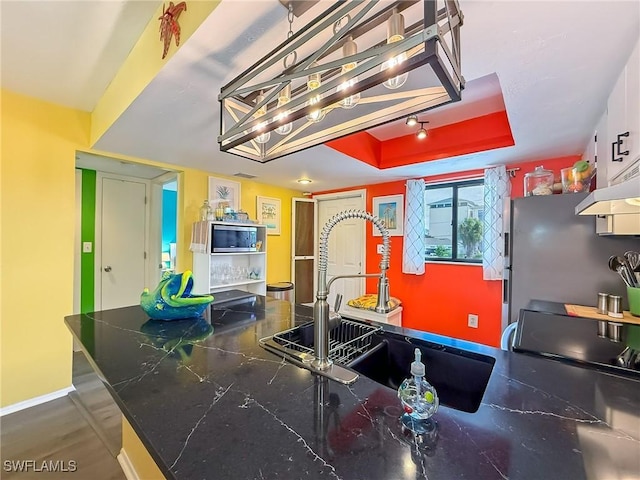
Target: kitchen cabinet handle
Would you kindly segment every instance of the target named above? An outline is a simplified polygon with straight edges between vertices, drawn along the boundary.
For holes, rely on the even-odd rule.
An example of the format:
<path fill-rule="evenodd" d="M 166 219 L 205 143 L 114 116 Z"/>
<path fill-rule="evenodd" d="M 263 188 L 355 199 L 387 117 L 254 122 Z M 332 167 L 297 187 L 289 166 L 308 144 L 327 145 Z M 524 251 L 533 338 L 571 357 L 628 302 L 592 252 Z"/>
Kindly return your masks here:
<path fill-rule="evenodd" d="M 617 135 L 617 140 L 612 143 L 612 161 L 617 162 L 622 162 L 624 159 L 620 156 L 629 156 L 629 150 L 621 151 L 620 148 L 624 142 L 623 137 L 629 137 L 629 131 L 622 133 Z"/>

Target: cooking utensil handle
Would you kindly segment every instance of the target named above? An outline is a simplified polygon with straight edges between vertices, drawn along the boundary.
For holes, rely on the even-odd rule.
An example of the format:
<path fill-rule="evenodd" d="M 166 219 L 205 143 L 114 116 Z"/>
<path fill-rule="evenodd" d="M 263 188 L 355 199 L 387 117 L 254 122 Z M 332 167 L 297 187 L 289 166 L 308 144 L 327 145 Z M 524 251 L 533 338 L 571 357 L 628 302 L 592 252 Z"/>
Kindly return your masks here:
<path fill-rule="evenodd" d="M 623 257 L 623 268 L 627 277 L 629 280 L 630 286 L 634 287 L 638 286 L 633 270 L 631 267 L 630 263 L 626 257 Z"/>

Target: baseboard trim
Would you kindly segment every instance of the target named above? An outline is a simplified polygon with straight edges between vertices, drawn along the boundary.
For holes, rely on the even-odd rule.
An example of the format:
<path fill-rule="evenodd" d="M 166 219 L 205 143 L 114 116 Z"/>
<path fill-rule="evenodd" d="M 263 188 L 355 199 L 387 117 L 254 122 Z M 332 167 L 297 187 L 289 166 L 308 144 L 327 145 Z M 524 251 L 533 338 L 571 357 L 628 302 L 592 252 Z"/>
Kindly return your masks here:
<path fill-rule="evenodd" d="M 125 450 L 121 449 L 119 454 L 116 457 L 124 473 L 127 480 L 141 480 L 137 473 Z"/>
<path fill-rule="evenodd" d="M 0 408 L 0 417 L 13 413 L 57 399 L 66 396 L 71 392 L 75 391 L 75 387 L 71 386 L 66 388 L 33 398 Z"/>

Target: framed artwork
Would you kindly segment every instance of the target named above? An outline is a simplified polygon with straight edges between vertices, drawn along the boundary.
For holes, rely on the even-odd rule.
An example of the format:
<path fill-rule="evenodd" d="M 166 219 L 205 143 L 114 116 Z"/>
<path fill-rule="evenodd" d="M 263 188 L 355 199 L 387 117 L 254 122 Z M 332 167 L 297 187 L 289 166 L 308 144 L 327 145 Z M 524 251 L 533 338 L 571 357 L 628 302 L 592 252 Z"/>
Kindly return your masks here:
<path fill-rule="evenodd" d="M 268 235 L 280 235 L 281 229 L 281 203 L 280 199 L 267 197 L 257 196 L 257 219 L 260 224 L 266 225 L 266 230 Z"/>
<path fill-rule="evenodd" d="M 209 203 L 213 209 L 220 208 L 224 209 L 229 208 L 233 211 L 240 211 L 240 205 L 241 183 L 221 178 L 210 176 L 209 178 L 208 197 Z"/>
<path fill-rule="evenodd" d="M 373 214 L 382 220 L 383 223 L 389 231 L 391 236 L 403 236 L 403 194 L 398 195 L 393 195 L 373 198 Z M 381 235 L 377 228 L 373 225 L 373 235 L 376 236 L 382 236 Z"/>

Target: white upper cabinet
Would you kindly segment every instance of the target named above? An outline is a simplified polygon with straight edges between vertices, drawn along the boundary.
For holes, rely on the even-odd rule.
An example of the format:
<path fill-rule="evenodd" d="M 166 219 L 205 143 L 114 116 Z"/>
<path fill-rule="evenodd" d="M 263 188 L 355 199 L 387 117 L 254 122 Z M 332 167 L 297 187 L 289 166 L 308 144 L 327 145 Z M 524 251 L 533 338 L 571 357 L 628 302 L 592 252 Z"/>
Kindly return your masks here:
<path fill-rule="evenodd" d="M 602 186 L 615 182 L 616 176 L 630 165 L 640 156 L 640 52 L 639 43 L 636 43 L 635 47 L 625 66 L 620 74 L 607 102 L 606 145 L 607 154 L 604 158 L 607 184 L 598 183 Z M 597 141 L 600 142 L 600 134 Z"/>
<path fill-rule="evenodd" d="M 607 111 L 601 117 L 597 125 L 595 135 L 594 133 L 595 143 L 595 158 L 597 159 L 596 186 L 600 188 L 608 185 L 608 173 L 607 168 L 610 161 L 610 146 L 607 126 L 608 120 Z M 589 160 L 589 158 L 584 158 L 585 160 Z"/>
<path fill-rule="evenodd" d="M 640 156 L 640 42 L 637 42 L 635 47 L 627 64 L 626 69 L 626 101 L 627 109 L 626 114 L 630 135 L 627 143 L 627 147 L 630 152 L 627 165 Z"/>

